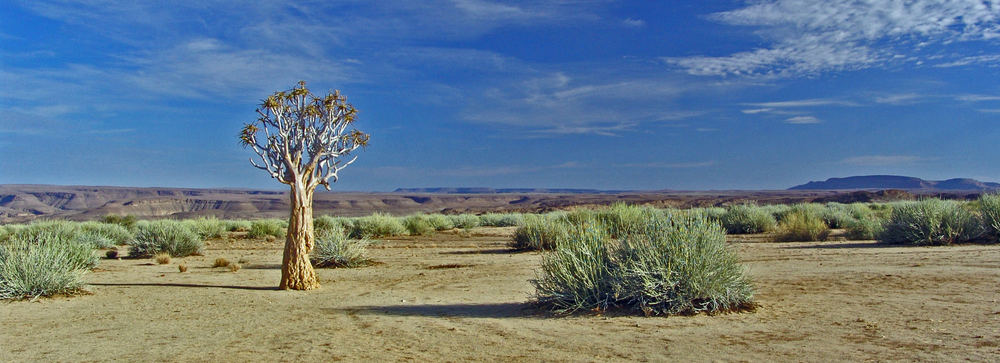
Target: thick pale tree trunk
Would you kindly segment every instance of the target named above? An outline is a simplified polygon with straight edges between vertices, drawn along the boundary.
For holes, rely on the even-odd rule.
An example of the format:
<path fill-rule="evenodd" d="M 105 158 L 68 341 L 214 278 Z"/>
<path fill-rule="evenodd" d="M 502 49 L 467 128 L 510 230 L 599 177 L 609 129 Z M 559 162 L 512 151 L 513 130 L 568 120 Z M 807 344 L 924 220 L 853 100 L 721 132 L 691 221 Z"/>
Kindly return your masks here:
<path fill-rule="evenodd" d="M 283 258 L 281 283 L 278 287 L 282 289 L 303 290 L 315 289 L 320 286 L 309 258 L 314 245 L 313 216 L 312 210 L 313 190 L 306 190 L 301 186 L 293 185 L 290 192 L 291 210 Z"/>

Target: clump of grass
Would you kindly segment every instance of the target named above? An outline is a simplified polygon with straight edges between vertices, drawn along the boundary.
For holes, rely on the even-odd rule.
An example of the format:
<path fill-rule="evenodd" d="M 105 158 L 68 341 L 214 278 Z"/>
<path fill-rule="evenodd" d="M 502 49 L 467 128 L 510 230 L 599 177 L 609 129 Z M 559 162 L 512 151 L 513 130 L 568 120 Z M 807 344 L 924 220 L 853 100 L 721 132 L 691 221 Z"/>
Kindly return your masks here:
<path fill-rule="evenodd" d="M 91 246 L 74 241 L 55 234 L 43 232 L 31 235 L 12 236 L 0 243 L 0 299 L 10 299 L 33 298 L 58 294 L 71 294 L 82 289 L 83 284 L 83 275 L 98 263 Z"/>
<path fill-rule="evenodd" d="M 82 223 L 79 225 L 81 233 L 91 234 L 92 235 L 102 237 L 110 241 L 112 245 L 125 245 L 134 238 L 134 233 L 130 230 L 122 225 L 114 224 L 100 223 L 91 221 Z M 106 248 L 102 246 L 97 246 L 100 248 Z"/>
<path fill-rule="evenodd" d="M 230 271 L 230 272 L 234 272 L 234 273 L 240 270 L 241 269 L 241 265 L 239 264 L 230 264 L 228 267 Z"/>
<path fill-rule="evenodd" d="M 188 268 L 186 264 L 179 264 L 178 267 L 179 272 L 182 273 L 183 273 L 187 272 Z"/>
<path fill-rule="evenodd" d="M 745 234 L 762 233 L 771 231 L 775 228 L 777 223 L 775 218 L 770 212 L 752 204 L 741 204 L 727 207 L 725 215 L 723 214 L 720 221 L 728 233 L 737 234 Z"/>
<path fill-rule="evenodd" d="M 410 235 L 427 235 L 433 233 L 436 228 L 432 225 L 429 217 L 421 214 L 416 214 L 405 217 L 403 221 L 403 224 Z"/>
<path fill-rule="evenodd" d="M 891 214 L 878 238 L 879 242 L 897 244 L 932 245 L 946 245 L 971 241 L 978 238 L 984 233 L 984 229 L 978 216 L 964 208 L 959 202 L 934 199 L 928 199 L 922 201 L 901 203 L 894 206 Z"/>
<path fill-rule="evenodd" d="M 534 215 L 524 215 L 523 222 L 515 231 L 510 247 L 517 250 L 550 250 L 555 249 L 557 245 L 565 241 L 568 236 L 568 231 L 569 225 L 556 218 L 546 216 Z"/>
<path fill-rule="evenodd" d="M 556 311 L 565 313 L 584 310 L 602 310 L 617 308 L 640 312 L 646 315 L 688 314 L 702 312 L 712 313 L 745 309 L 753 306 L 753 287 L 734 253 L 725 245 L 725 233 L 718 224 L 703 217 L 676 216 L 648 219 L 643 228 L 624 235 L 620 240 L 614 239 L 605 231 L 595 226 L 577 226 L 570 230 L 567 242 L 559 244 L 552 253 L 544 255 L 538 281 L 534 281 L 538 302 Z"/>
<path fill-rule="evenodd" d="M 365 266 L 372 264 L 372 260 L 366 256 L 366 247 L 371 243 L 366 240 L 355 240 L 349 239 L 342 233 L 333 233 L 317 239 L 315 248 L 313 252 L 310 256 L 311 261 L 314 266 L 322 268 L 349 268 Z"/>
<path fill-rule="evenodd" d="M 247 220 L 225 220 L 222 222 L 226 231 L 233 232 L 246 232 L 250 230 L 252 226 L 252 222 Z"/>
<path fill-rule="evenodd" d="M 114 259 L 118 258 L 119 253 L 117 249 L 113 249 L 106 251 L 105 256 L 109 259 Z"/>
<path fill-rule="evenodd" d="M 314 218 L 314 232 L 316 236 L 321 236 L 330 233 L 342 232 L 345 228 L 345 224 L 340 218 L 336 218 L 331 216 L 324 215 L 319 217 Z"/>
<path fill-rule="evenodd" d="M 133 215 L 120 215 L 108 214 L 101 218 L 102 223 L 119 225 L 128 229 L 133 228 L 137 221 L 136 217 Z"/>
<path fill-rule="evenodd" d="M 174 257 L 181 257 L 201 254 L 203 250 L 203 241 L 184 224 L 172 221 L 157 221 L 137 225 L 138 230 L 135 238 L 132 242 L 129 257 L 136 258 L 147 258 L 161 252 L 166 253 Z"/>
<path fill-rule="evenodd" d="M 354 220 L 349 234 L 352 239 L 375 238 L 405 235 L 407 230 L 400 219 L 384 213 L 376 213 L 369 216 L 358 218 Z"/>
<path fill-rule="evenodd" d="M 662 218 L 662 213 L 654 208 L 645 206 L 630 205 L 623 203 L 615 203 L 610 207 L 595 210 L 594 217 L 597 223 L 601 226 L 614 238 L 620 238 L 628 234 L 642 229 L 648 220 Z"/>
<path fill-rule="evenodd" d="M 212 266 L 213 268 L 222 267 L 226 267 L 230 265 L 230 261 L 229 261 L 225 258 L 220 257 L 215 259 Z"/>
<path fill-rule="evenodd" d="M 455 227 L 453 223 L 452 223 L 451 219 L 444 215 L 440 214 L 431 214 L 427 216 L 429 224 L 437 231 L 449 230 Z"/>
<path fill-rule="evenodd" d="M 992 193 L 988 193 L 982 195 L 979 199 L 979 212 L 986 235 L 994 242 L 1000 241 L 1000 194 Z"/>
<path fill-rule="evenodd" d="M 829 228 L 821 217 L 817 215 L 815 210 L 811 208 L 801 208 L 795 209 L 784 217 L 778 225 L 777 229 L 776 240 L 781 241 L 824 241 L 829 236 L 830 232 Z"/>
<path fill-rule="evenodd" d="M 214 238 L 218 238 L 223 236 L 227 230 L 227 227 L 225 223 L 213 217 L 209 218 L 202 218 L 204 217 L 182 221 L 187 224 L 192 231 L 199 235 L 203 239 Z"/>
<path fill-rule="evenodd" d="M 519 226 L 523 221 L 523 215 L 519 213 L 489 213 L 479 216 L 481 226 L 496 227 L 510 227 Z"/>
<path fill-rule="evenodd" d="M 252 221 L 248 234 L 248 237 L 253 238 L 260 238 L 270 236 L 277 238 L 283 237 L 285 234 L 285 230 L 287 222 L 277 219 L 263 219 Z"/>
<path fill-rule="evenodd" d="M 171 259 L 171 256 L 167 253 L 162 253 L 162 252 L 155 255 L 154 258 L 157 263 L 163 265 L 161 264 L 166 264 L 170 263 Z"/>
<path fill-rule="evenodd" d="M 465 229 L 469 229 L 477 227 L 480 225 L 480 220 L 478 216 L 471 214 L 460 214 L 458 215 L 452 215 L 448 216 L 451 220 L 454 227 L 459 228 Z"/>
<path fill-rule="evenodd" d="M 872 240 L 877 239 L 884 229 L 883 220 L 873 214 L 873 215 L 867 218 L 855 219 L 851 221 L 845 226 L 846 230 L 846 238 L 853 240 Z"/>

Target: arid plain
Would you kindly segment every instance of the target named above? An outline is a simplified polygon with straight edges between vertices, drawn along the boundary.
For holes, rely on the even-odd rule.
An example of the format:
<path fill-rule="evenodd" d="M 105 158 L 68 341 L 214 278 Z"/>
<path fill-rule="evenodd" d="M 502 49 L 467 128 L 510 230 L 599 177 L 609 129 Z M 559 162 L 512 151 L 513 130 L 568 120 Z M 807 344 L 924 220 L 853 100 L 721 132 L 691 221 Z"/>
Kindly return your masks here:
<path fill-rule="evenodd" d="M 466 231 L 452 230 L 425 236 L 386 239 L 368 250 L 379 264 L 365 268 L 317 270 L 324 287 L 311 292 L 277 291 L 282 242 L 249 239 L 239 233 L 207 241 L 205 255 L 179 258 L 161 266 L 148 259 L 104 259 L 87 278 L 91 294 L 0 303 L 0 328 L 3 332 L 1 361 L 249 361 L 367 361 L 490 360 L 513 361 L 961 361 L 991 361 L 1000 356 L 1000 254 L 996 246 L 888 247 L 869 241 L 846 241 L 836 236 L 829 242 L 768 243 L 768 235 L 729 236 L 755 284 L 758 309 L 754 312 L 708 315 L 657 317 L 592 313 L 559 317 L 531 306 L 540 252 L 511 253 L 506 246 L 513 228 L 479 228 Z M 245 261 L 240 271 L 209 267 L 217 257 Z M 190 267 L 184 274 L 177 270 L 180 262 Z"/>

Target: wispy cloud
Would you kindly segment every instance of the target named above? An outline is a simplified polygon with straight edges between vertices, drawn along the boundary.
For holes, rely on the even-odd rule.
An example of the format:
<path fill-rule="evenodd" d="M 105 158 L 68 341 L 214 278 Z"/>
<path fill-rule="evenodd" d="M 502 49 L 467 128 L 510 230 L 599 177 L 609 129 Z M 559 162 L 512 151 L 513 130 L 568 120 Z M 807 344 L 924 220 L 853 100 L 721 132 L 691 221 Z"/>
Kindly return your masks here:
<path fill-rule="evenodd" d="M 733 53 L 727 56 L 700 56 L 663 58 L 668 62 L 679 66 L 694 75 L 770 76 L 781 77 L 808 75 L 824 72 L 863 69 L 906 60 L 920 62 L 920 50 L 932 45 L 946 45 L 954 42 L 971 41 L 990 41 L 1000 37 L 1000 27 L 996 22 L 1000 17 L 1000 6 L 977 0 L 921 0 L 904 2 L 894 1 L 806 0 L 765 0 L 751 3 L 740 9 L 712 14 L 709 18 L 728 25 L 753 27 L 769 44 L 761 48 Z M 941 66 L 956 66 L 980 62 L 995 62 L 991 55 L 979 58 L 969 57 L 950 62 L 943 62 Z"/>
<path fill-rule="evenodd" d="M 964 66 L 976 64 L 983 64 L 995 66 L 1000 65 L 1000 54 L 995 55 L 983 55 L 963 57 L 953 61 L 934 65 L 934 67 L 943 68 L 947 68 Z"/>
<path fill-rule="evenodd" d="M 970 94 L 960 95 L 955 97 L 957 100 L 967 102 L 972 102 L 993 101 L 1000 101 L 1000 95 L 992 95 Z"/>
<path fill-rule="evenodd" d="M 785 101 L 766 102 L 754 103 L 744 103 L 744 105 L 758 107 L 762 107 L 762 109 L 751 110 L 757 113 L 772 111 L 769 109 L 778 108 L 795 108 L 810 107 L 835 105 L 840 106 L 859 106 L 859 103 L 839 99 L 825 98 L 817 98 L 815 99 L 809 99 Z M 743 113 L 755 113 L 744 110 Z"/>
<path fill-rule="evenodd" d="M 927 96 L 914 93 L 905 93 L 903 94 L 897 94 L 881 96 L 875 98 L 875 103 L 894 105 L 908 105 L 917 103 L 923 99 Z"/>
<path fill-rule="evenodd" d="M 847 158 L 840 161 L 841 164 L 860 166 L 889 166 L 907 164 L 911 164 L 923 161 L 932 160 L 927 158 L 911 155 L 866 155 Z"/>
<path fill-rule="evenodd" d="M 676 162 L 678 163 L 663 162 L 633 163 L 621 164 L 620 167 L 637 168 L 651 168 L 674 169 L 702 168 L 716 165 L 716 161 L 691 162 Z"/>
<path fill-rule="evenodd" d="M 638 19 L 628 18 L 624 20 L 623 19 L 622 23 L 624 26 L 634 28 L 640 28 L 644 26 L 646 24 L 644 20 Z"/>
<path fill-rule="evenodd" d="M 785 120 L 785 123 L 792 124 L 816 124 L 821 123 L 821 120 L 813 116 L 795 116 Z"/>

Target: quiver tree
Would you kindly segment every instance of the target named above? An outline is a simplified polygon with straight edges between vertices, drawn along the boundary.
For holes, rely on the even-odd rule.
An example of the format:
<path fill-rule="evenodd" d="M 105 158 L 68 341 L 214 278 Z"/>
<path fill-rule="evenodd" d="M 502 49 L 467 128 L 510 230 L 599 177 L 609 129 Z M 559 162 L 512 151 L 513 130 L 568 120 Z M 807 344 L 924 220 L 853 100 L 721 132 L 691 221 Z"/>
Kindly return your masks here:
<path fill-rule="evenodd" d="M 250 157 L 250 161 L 253 166 L 265 171 L 273 178 L 290 186 L 290 216 L 283 256 L 282 275 L 279 287 L 283 289 L 306 290 L 320 287 L 308 255 L 314 247 L 313 216 L 312 210 L 313 194 L 317 186 L 322 185 L 329 191 L 331 182 L 336 182 L 340 171 L 355 161 L 357 157 L 351 153 L 367 144 L 370 136 L 352 127 L 358 111 L 337 91 L 319 98 L 307 89 L 303 80 L 294 89 L 275 93 L 264 100 L 256 111 L 259 116 L 256 121 L 245 125 L 240 135 L 241 145 L 252 148 L 259 158 Z"/>

